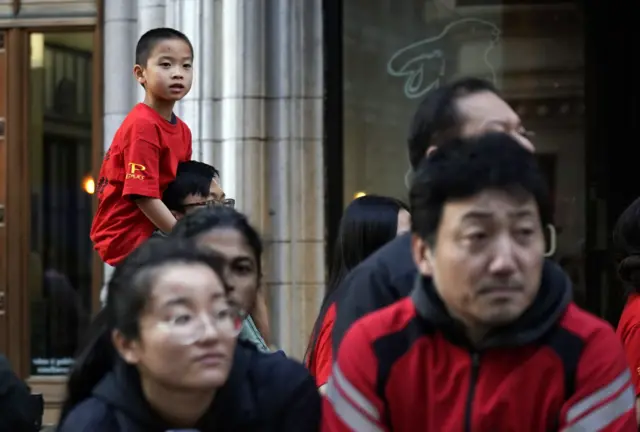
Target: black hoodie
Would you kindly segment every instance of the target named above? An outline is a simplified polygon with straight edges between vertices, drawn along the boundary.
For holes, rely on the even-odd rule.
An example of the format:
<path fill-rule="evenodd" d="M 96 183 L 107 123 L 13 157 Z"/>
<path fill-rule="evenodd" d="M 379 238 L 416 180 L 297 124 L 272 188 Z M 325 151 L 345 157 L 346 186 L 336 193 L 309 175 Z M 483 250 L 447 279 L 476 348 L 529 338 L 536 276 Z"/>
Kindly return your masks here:
<path fill-rule="evenodd" d="M 269 431 L 285 432 L 290 431 L 311 432 L 319 429 L 321 402 L 314 381 L 303 366 L 279 353 L 267 354 L 261 353 L 249 344 L 238 342 L 230 375 L 224 387 L 219 390 L 210 408 L 193 429 L 201 432 L 214 431 L 218 432 Z M 91 397 L 73 408 L 57 432 L 163 432 L 178 428 L 165 422 L 149 405 L 143 395 L 137 370 L 119 360 L 114 368 L 94 389 Z"/>

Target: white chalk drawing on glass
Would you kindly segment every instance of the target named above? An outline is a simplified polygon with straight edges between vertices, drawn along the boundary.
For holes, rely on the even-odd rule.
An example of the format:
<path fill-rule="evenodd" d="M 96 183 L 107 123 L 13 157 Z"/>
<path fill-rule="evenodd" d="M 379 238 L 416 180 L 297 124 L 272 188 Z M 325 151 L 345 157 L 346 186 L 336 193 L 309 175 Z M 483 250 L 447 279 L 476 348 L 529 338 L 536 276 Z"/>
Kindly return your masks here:
<path fill-rule="evenodd" d="M 500 41 L 501 31 L 499 27 L 488 21 L 476 18 L 464 18 L 448 23 L 438 35 L 415 42 L 399 50 L 393 54 L 387 64 L 387 71 L 391 76 L 404 79 L 404 93 L 407 98 L 412 99 L 420 98 L 433 89 L 438 88 L 446 70 L 446 59 L 443 51 L 436 43 L 447 36 L 453 29 L 464 25 L 468 25 L 485 27 L 489 32 L 490 38 L 483 54 L 483 60 L 489 70 L 492 81 L 496 83 L 496 73 L 495 68 L 491 63 L 489 57 L 490 52 Z"/>

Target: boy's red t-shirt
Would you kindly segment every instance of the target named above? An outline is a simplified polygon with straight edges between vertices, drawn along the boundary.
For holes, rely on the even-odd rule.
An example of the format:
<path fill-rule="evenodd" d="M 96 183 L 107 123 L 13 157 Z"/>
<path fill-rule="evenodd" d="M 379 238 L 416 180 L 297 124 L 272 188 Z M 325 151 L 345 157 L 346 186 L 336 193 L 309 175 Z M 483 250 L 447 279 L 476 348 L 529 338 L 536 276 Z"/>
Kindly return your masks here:
<path fill-rule="evenodd" d="M 192 156 L 192 139 L 190 130 L 186 124 L 176 117 L 174 122 L 169 122 L 153 109 L 144 104 L 140 103 L 129 113 L 116 133 L 109 149 L 105 154 L 96 188 L 98 199 L 98 208 L 93 220 L 90 236 L 96 250 L 104 262 L 113 266 L 118 264 L 153 233 L 155 226 L 142 212 L 132 198 L 138 196 L 161 199 L 163 191 L 175 179 L 179 162 L 190 160 Z"/>

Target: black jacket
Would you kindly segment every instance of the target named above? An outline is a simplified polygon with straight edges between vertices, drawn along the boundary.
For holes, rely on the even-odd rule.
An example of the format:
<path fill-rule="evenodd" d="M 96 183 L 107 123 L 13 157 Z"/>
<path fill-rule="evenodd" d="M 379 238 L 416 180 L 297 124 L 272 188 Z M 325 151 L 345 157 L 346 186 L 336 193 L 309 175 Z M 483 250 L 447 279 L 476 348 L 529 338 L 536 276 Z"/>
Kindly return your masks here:
<path fill-rule="evenodd" d="M 39 431 L 43 413 L 43 404 L 41 396 L 31 395 L 29 388 L 18 378 L 12 370 L 9 362 L 5 357 L 0 355 L 0 432 L 13 432 L 18 431 L 22 432 Z"/>
<path fill-rule="evenodd" d="M 334 356 L 338 351 L 339 345 L 346 332 L 355 321 L 369 313 L 387 306 L 402 298 L 408 296 L 411 292 L 417 272 L 411 253 L 411 234 L 407 233 L 396 238 L 379 249 L 352 270 L 339 285 L 335 293 L 334 302 L 336 306 L 336 318 L 332 333 L 332 344 Z"/>
<path fill-rule="evenodd" d="M 200 420 L 195 429 L 199 431 L 234 432 L 254 431 L 265 432 L 284 432 L 291 431 L 310 432 L 319 430 L 321 403 L 314 381 L 303 366 L 279 353 L 267 354 L 258 352 L 256 348 L 248 344 L 239 342 L 235 352 L 234 363 L 227 383 L 217 394 L 211 407 Z M 75 407 L 60 426 L 57 432 L 164 432 L 175 427 L 161 420 L 148 404 L 142 394 L 136 369 L 119 360 L 116 367 L 94 388 L 92 396 Z"/>

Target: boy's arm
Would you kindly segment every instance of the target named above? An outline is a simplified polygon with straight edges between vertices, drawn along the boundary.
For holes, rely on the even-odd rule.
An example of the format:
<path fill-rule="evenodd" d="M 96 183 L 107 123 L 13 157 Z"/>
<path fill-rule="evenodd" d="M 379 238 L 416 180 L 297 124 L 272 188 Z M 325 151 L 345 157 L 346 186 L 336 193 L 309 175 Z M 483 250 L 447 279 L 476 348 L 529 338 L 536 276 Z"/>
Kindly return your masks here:
<path fill-rule="evenodd" d="M 135 200 L 135 201 L 139 208 L 156 227 L 165 233 L 170 233 L 177 221 L 171 212 L 161 200 L 156 198 L 140 197 Z"/>
<path fill-rule="evenodd" d="M 124 150 L 125 176 L 123 192 L 123 197 L 133 199 L 144 214 L 157 228 L 166 233 L 171 231 L 177 221 L 165 204 L 161 201 L 162 195 L 159 184 L 160 172 L 160 157 L 161 151 L 158 132 L 153 124 L 140 122 L 131 129 L 131 144 Z"/>

